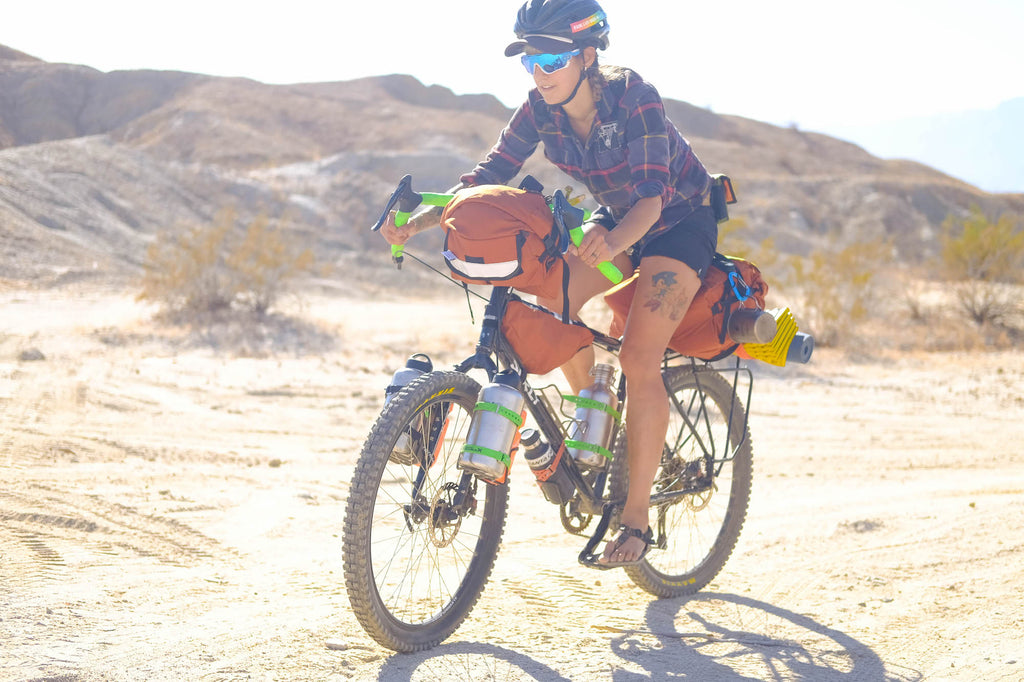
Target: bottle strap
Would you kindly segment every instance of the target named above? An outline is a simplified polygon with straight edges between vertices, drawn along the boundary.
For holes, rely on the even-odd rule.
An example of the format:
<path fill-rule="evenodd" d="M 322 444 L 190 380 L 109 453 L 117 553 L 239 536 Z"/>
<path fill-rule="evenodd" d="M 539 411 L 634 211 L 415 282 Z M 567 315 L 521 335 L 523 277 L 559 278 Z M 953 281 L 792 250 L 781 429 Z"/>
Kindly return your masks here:
<path fill-rule="evenodd" d="M 562 395 L 563 399 L 574 404 L 581 408 L 598 410 L 606 413 L 612 416 L 617 422 L 621 422 L 621 412 L 602 402 L 588 398 L 584 398 L 573 395 Z"/>
<path fill-rule="evenodd" d="M 607 449 L 601 446 L 584 441 L 572 440 L 565 440 L 564 443 L 567 448 L 592 452 L 600 455 L 609 460 L 613 460 L 613 454 Z"/>
<path fill-rule="evenodd" d="M 495 413 L 507 419 L 516 425 L 516 427 L 521 427 L 524 422 L 523 416 L 510 409 L 495 403 L 483 402 L 478 402 L 473 411 L 487 411 Z"/>
<path fill-rule="evenodd" d="M 462 450 L 464 453 L 477 454 L 489 457 L 499 461 L 503 463 L 507 470 L 511 465 L 511 459 L 510 455 L 493 449 L 468 443 L 463 446 Z"/>

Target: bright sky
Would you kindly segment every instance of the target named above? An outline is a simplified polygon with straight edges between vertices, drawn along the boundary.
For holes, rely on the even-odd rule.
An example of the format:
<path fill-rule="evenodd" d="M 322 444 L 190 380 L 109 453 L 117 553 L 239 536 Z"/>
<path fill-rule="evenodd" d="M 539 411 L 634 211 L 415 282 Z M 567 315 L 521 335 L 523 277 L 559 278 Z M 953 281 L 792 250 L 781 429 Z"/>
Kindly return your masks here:
<path fill-rule="evenodd" d="M 935 113 L 988 108 L 1024 94 L 1024 0 L 860 0 L 842 3 L 818 0 L 733 0 L 727 3 L 678 0 L 602 0 L 611 25 L 611 46 L 602 60 L 631 67 L 657 86 L 664 96 L 725 113 L 818 131 Z M 335 81 L 388 73 L 409 73 L 427 84 L 441 84 L 459 93 L 490 92 L 510 106 L 519 104 L 532 82 L 517 60 L 503 57 L 521 0 L 371 0 L 262 2 L 227 0 L 177 0 L 172 3 L 150 3 L 137 0 L 33 0 L 7 3 L 0 15 L 0 43 L 49 61 L 82 64 L 104 71 L 149 68 L 247 77 L 270 83 Z"/>

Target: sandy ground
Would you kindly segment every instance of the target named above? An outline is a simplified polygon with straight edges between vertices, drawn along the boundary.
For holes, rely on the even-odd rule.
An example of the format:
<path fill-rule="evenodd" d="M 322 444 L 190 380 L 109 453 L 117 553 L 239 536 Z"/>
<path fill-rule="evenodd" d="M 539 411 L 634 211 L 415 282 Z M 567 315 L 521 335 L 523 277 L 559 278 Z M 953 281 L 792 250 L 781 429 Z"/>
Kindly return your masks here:
<path fill-rule="evenodd" d="M 543 500 L 523 462 L 516 462 L 507 535 L 491 582 L 470 618 L 451 640 L 428 652 L 399 656 L 378 647 L 361 631 L 350 611 L 340 571 L 340 528 L 353 465 L 391 372 L 410 351 L 425 350 L 447 363 L 468 352 L 474 330 L 458 297 L 437 306 L 311 296 L 293 311 L 323 331 L 295 330 L 296 342 L 269 352 L 238 352 L 195 345 L 152 324 L 149 310 L 124 295 L 88 290 L 30 291 L 7 285 L 0 297 L 0 680 L 144 680 L 1024 680 L 1024 456 L 1024 358 L 1020 353 L 915 355 L 855 361 L 820 350 L 810 366 L 757 372 L 752 419 L 756 474 L 749 517 L 736 552 L 718 579 L 696 598 L 655 601 L 618 573 L 588 571 L 574 560 L 582 541 L 562 533 L 556 508 Z"/>

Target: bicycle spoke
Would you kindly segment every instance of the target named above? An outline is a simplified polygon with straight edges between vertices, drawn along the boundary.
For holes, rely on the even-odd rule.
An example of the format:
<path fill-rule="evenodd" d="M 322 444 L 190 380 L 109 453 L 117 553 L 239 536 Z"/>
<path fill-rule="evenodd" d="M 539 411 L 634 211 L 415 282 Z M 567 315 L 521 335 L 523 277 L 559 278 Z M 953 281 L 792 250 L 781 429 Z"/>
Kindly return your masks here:
<path fill-rule="evenodd" d="M 693 593 L 709 582 L 721 569 L 735 545 L 745 514 L 750 488 L 750 439 L 729 422 L 729 415 L 743 413 L 742 407 L 736 400 L 733 388 L 715 370 L 678 366 L 667 370 L 665 377 L 672 407 L 662 458 L 652 489 L 652 502 L 657 505 L 652 522 L 658 547 L 649 552 L 646 563 L 626 569 L 627 574 L 641 587 L 658 596 L 674 596 Z M 612 490 L 624 495 L 628 479 L 623 464 L 615 469 Z M 624 446 L 615 455 L 625 459 Z"/>
<path fill-rule="evenodd" d="M 344 549 L 346 586 L 356 617 L 371 636 L 384 645 L 399 651 L 411 651 L 435 644 L 452 632 L 469 612 L 481 592 L 492 567 L 504 526 L 507 487 L 480 485 L 457 469 L 458 456 L 468 430 L 480 385 L 463 373 L 432 371 L 397 394 L 371 432 L 357 466 L 346 511 Z M 401 464 L 390 456 L 400 435 L 405 433 L 414 464 Z"/>

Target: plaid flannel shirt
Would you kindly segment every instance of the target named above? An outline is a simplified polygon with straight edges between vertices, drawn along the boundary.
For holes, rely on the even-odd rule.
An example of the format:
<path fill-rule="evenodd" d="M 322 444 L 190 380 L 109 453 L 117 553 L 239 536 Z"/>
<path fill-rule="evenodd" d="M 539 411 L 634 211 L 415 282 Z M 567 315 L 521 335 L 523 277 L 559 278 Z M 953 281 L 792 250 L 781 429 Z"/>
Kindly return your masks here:
<path fill-rule="evenodd" d="M 526 102 L 518 108 L 485 160 L 460 179 L 467 185 L 505 184 L 515 176 L 540 143 L 544 145 L 545 157 L 570 176 L 584 184 L 600 205 L 591 219 L 612 229 L 640 198 L 661 196 L 663 205 L 661 216 L 641 241 L 645 242 L 684 219 L 703 203 L 710 190 L 710 176 L 688 143 L 666 116 L 660 96 L 655 88 L 631 71 L 623 69 L 623 76 L 607 81 L 597 103 L 597 115 L 586 144 L 581 143 L 563 109 L 546 105 L 537 89 L 531 91 Z"/>

